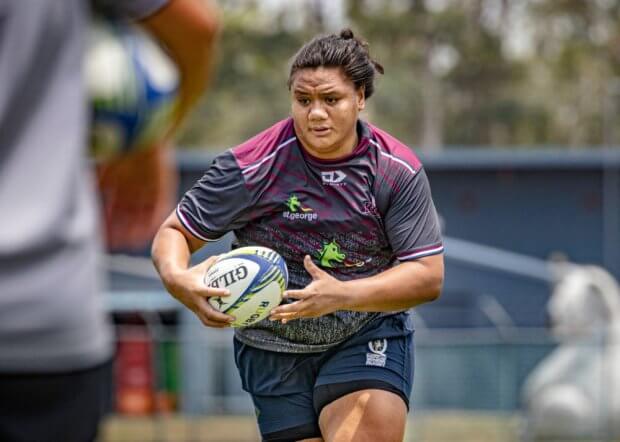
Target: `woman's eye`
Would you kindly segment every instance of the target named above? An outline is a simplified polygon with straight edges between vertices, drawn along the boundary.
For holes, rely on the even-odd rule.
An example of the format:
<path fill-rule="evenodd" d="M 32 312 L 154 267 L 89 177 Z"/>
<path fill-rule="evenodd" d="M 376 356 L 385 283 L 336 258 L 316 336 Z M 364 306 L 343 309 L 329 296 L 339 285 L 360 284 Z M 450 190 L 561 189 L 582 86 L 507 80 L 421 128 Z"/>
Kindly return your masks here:
<path fill-rule="evenodd" d="M 306 98 L 298 98 L 297 100 L 300 104 L 305 106 L 309 104 L 310 102 L 310 100 Z"/>
<path fill-rule="evenodd" d="M 337 98 L 333 97 L 327 97 L 326 100 L 327 103 L 330 104 L 335 104 L 338 100 Z"/>

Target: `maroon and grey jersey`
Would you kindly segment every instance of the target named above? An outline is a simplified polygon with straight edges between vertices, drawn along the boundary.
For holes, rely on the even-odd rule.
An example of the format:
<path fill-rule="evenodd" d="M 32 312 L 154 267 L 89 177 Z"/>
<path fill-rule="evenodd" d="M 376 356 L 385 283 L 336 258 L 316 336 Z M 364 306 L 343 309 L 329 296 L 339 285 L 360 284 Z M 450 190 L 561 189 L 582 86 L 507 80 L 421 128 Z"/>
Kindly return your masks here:
<path fill-rule="evenodd" d="M 239 246 L 257 245 L 269 247 L 280 253 L 287 263 L 289 271 L 289 288 L 304 288 L 312 279 L 303 266 L 304 255 L 310 255 L 316 264 L 338 279 L 347 280 L 372 276 L 402 262 L 444 252 L 439 225 L 426 175 L 419 160 L 409 148 L 385 132 L 365 122 L 358 121 L 359 144 L 347 158 L 326 161 L 313 157 L 303 149 L 295 134 L 292 119 L 285 119 L 242 144 L 217 156 L 205 174 L 183 198 L 177 208 L 177 215 L 185 227 L 198 238 L 207 241 L 217 240 L 229 231 L 234 231 Z M 322 351 L 348 338 L 380 313 L 338 311 L 322 317 L 302 319 L 285 324 L 265 320 L 251 327 L 236 330 L 237 338 L 250 345 L 272 351 L 297 352 Z"/>

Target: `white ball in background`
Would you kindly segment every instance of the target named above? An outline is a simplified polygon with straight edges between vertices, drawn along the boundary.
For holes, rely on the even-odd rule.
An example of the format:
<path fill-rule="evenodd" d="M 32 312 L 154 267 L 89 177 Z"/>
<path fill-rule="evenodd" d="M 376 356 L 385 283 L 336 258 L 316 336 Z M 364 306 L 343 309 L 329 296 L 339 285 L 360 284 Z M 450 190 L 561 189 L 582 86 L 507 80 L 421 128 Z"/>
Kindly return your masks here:
<path fill-rule="evenodd" d="M 108 157 L 124 153 L 132 150 L 151 146 L 159 139 L 163 137 L 172 125 L 174 108 L 177 102 L 180 77 L 177 67 L 163 49 L 159 47 L 149 35 L 137 27 L 128 23 L 96 19 L 91 26 L 84 66 L 85 81 L 92 111 L 90 138 L 91 152 L 97 158 Z"/>

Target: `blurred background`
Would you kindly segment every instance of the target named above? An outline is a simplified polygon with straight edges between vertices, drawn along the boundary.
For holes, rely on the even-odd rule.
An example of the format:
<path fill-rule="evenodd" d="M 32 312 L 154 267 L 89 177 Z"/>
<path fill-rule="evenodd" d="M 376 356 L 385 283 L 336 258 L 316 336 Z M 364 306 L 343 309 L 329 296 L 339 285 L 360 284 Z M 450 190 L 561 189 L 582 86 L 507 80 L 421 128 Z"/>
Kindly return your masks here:
<path fill-rule="evenodd" d="M 220 0 L 224 23 L 211 87 L 176 141 L 177 198 L 200 178 L 216 154 L 239 143 L 289 114 L 288 62 L 300 45 L 316 33 L 336 32 L 346 25 L 369 41 L 371 53 L 386 69 L 363 116 L 411 146 L 425 164 L 444 231 L 446 250 L 446 282 L 441 299 L 416 309 L 416 375 L 407 441 L 620 440 L 620 294 L 616 280 L 620 272 L 620 0 Z M 116 324 L 118 343 L 111 415 L 102 430 L 101 441 L 258 441 L 250 399 L 241 389 L 233 361 L 230 331 L 208 330 L 165 293 L 148 259 L 148 244 L 129 241 L 110 245 L 107 263 L 109 278 L 108 308 Z M 231 237 L 202 249 L 195 260 L 228 250 Z"/>

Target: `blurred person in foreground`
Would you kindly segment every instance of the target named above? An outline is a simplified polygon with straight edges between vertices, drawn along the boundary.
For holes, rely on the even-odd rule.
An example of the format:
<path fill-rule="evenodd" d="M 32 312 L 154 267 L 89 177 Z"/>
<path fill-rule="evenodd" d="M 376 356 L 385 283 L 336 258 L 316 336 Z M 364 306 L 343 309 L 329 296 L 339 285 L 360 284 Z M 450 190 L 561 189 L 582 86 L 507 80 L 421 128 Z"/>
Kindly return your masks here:
<path fill-rule="evenodd" d="M 251 327 L 235 329 L 235 355 L 244 388 L 252 396 L 262 437 L 266 441 L 320 440 L 399 441 L 403 439 L 413 379 L 413 329 L 409 308 L 438 298 L 443 282 L 443 249 L 438 220 L 424 168 L 409 148 L 384 131 L 358 118 L 373 90 L 375 74 L 384 69 L 370 57 L 367 44 L 346 29 L 337 35 L 319 36 L 302 47 L 293 60 L 289 78 L 293 115 L 238 146 L 219 155 L 197 184 L 188 191 L 156 235 L 152 249 L 153 259 L 167 289 L 208 327 L 227 327 L 233 318 L 210 307 L 207 297 L 226 295 L 225 289 L 206 288 L 202 280 L 214 257 L 189 268 L 190 253 L 234 230 L 237 246 L 259 245 L 275 249 L 287 261 L 291 285 L 282 304 L 271 312 L 271 317 Z"/>
<path fill-rule="evenodd" d="M 81 67 L 91 12 L 91 2 L 84 0 L 43 1 L 27 0 L 1 0 L 0 5 L 0 209 L 3 215 L 0 226 L 0 441 L 90 441 L 95 439 L 108 394 L 106 381 L 110 375 L 113 341 L 102 300 L 102 252 L 95 186 L 87 155 L 87 138 L 89 111 Z M 181 71 L 180 98 L 169 133 L 173 132 L 206 87 L 213 44 L 218 27 L 214 9 L 201 0 L 108 0 L 93 3 L 107 11 L 138 21 L 169 51 Z M 145 168 L 145 161 L 137 161 L 128 155 L 125 167 Z M 161 154 L 155 150 L 141 157 L 157 157 Z"/>

